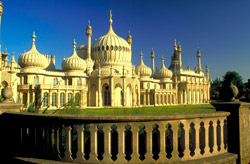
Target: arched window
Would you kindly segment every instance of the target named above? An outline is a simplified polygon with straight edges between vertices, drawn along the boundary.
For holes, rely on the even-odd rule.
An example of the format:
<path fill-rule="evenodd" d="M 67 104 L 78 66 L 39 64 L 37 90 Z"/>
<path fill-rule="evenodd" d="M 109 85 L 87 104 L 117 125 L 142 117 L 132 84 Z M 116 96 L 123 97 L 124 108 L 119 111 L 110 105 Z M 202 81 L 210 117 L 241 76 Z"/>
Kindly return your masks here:
<path fill-rule="evenodd" d="M 64 93 L 60 93 L 60 106 L 64 106 L 65 102 L 65 97 Z"/>
<path fill-rule="evenodd" d="M 53 85 L 57 85 L 58 84 L 58 80 L 59 79 L 55 78 L 53 80 Z"/>
<path fill-rule="evenodd" d="M 109 50 L 109 46 L 106 46 L 106 50 L 108 51 Z"/>
<path fill-rule="evenodd" d="M 104 104 L 105 106 L 109 106 L 111 103 L 110 97 L 110 93 L 109 86 L 106 86 L 104 92 Z"/>
<path fill-rule="evenodd" d="M 57 94 L 56 93 L 52 93 L 52 107 L 56 107 L 57 103 Z"/>
<path fill-rule="evenodd" d="M 76 93 L 75 96 L 75 105 L 79 106 L 80 104 L 80 93 Z"/>
<path fill-rule="evenodd" d="M 43 93 L 43 107 L 48 107 L 48 93 Z"/>
<path fill-rule="evenodd" d="M 71 105 L 72 103 L 72 93 L 68 93 L 68 104 Z"/>

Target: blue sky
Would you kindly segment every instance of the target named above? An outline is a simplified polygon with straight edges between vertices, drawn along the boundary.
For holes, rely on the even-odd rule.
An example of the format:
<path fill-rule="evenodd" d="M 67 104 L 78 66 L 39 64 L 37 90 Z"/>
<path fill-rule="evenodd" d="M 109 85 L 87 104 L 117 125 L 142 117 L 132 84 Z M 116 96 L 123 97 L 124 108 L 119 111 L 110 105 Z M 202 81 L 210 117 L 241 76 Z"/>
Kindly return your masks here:
<path fill-rule="evenodd" d="M 144 55 L 144 60 L 145 64 L 151 67 L 150 51 L 154 48 L 156 55 L 155 61 L 158 68 L 161 66 L 161 57 L 165 56 L 165 65 L 169 66 L 175 37 L 182 44 L 182 58 L 184 67 L 191 66 L 192 70 L 197 63 L 196 53 L 198 46 L 201 50 L 203 71 L 205 68 L 205 64 L 209 65 L 211 77 L 214 79 L 218 76 L 222 76 L 228 71 L 237 71 L 246 82 L 250 77 L 250 1 L 214 0 L 143 0 L 21 0 L 2 0 L 4 7 L 4 15 L 2 16 L 1 33 L 2 52 L 7 47 L 9 53 L 15 52 L 17 61 L 19 55 L 30 49 L 32 42 L 31 35 L 34 30 L 37 36 L 36 43 L 37 48 L 40 53 L 56 55 L 56 67 L 60 68 L 63 57 L 69 57 L 72 52 L 72 44 L 74 37 L 79 45 L 86 45 L 87 41 L 85 30 L 90 19 L 93 30 L 92 43 L 94 39 L 102 36 L 108 31 L 109 23 L 109 10 L 112 9 L 113 19 L 113 28 L 117 35 L 127 39 L 129 29 L 133 37 L 132 52 L 132 60 L 134 65 L 138 65 L 140 58 L 140 50 Z"/>

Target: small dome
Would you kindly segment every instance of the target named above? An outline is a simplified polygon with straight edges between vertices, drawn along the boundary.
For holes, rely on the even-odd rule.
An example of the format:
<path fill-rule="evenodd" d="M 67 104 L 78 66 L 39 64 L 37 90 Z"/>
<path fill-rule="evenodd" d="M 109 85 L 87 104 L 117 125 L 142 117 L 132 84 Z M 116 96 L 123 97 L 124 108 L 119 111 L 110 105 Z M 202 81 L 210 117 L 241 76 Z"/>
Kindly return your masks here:
<path fill-rule="evenodd" d="M 152 71 L 151 68 L 147 67 L 144 63 L 143 60 L 143 56 L 142 51 L 140 55 L 141 57 L 141 61 L 139 65 L 137 66 L 135 70 L 136 74 L 140 73 L 140 77 L 150 77 L 152 75 Z"/>
<path fill-rule="evenodd" d="M 10 61 L 7 66 L 11 67 L 12 64 L 13 68 L 20 68 L 20 67 L 16 62 L 14 56 L 15 54 L 13 52 L 12 57 L 11 63 Z"/>
<path fill-rule="evenodd" d="M 18 64 L 22 67 L 21 68 L 27 69 L 25 68 L 30 68 L 35 69 L 33 68 L 40 69 L 45 69 L 43 68 L 47 67 L 48 63 L 44 55 L 43 55 L 37 51 L 35 44 L 35 37 L 36 39 L 35 33 L 33 33 L 32 40 L 33 43 L 31 49 L 27 52 L 26 52 L 20 56 L 19 56 L 18 60 Z"/>
<path fill-rule="evenodd" d="M 160 69 L 156 71 L 154 77 L 158 79 L 163 79 L 172 78 L 173 73 L 169 69 L 165 67 L 164 62 L 164 57 L 162 57 L 162 65 Z"/>
<path fill-rule="evenodd" d="M 95 40 L 92 46 L 92 59 L 96 61 L 102 65 L 118 64 L 125 65 L 123 64 L 131 65 L 131 47 L 126 40 L 122 38 L 115 34 L 112 27 L 112 22 L 113 22 L 112 18 L 112 14 L 110 12 L 110 19 L 109 21 L 110 25 L 108 33 L 100 38 Z"/>
<path fill-rule="evenodd" d="M 66 71 L 83 71 L 83 73 L 86 69 L 86 62 L 82 59 L 79 57 L 78 56 L 75 49 L 76 47 L 76 43 L 74 39 L 74 44 L 73 42 L 74 47 L 72 55 L 68 58 L 63 60 L 62 64 L 61 65 L 63 70 Z"/>

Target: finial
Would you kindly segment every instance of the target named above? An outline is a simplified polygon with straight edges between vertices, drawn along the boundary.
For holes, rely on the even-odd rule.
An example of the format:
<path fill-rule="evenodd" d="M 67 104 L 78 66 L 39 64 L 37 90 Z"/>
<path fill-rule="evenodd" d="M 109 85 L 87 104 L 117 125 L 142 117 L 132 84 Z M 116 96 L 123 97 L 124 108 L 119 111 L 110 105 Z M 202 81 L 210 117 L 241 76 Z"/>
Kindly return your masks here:
<path fill-rule="evenodd" d="M 129 31 L 129 35 L 132 35 L 130 33 L 130 29 Z"/>
<path fill-rule="evenodd" d="M 64 61 L 65 59 L 65 55 L 63 59 Z"/>
<path fill-rule="evenodd" d="M 76 47 L 77 42 L 76 44 L 75 40 L 75 38 L 73 44 L 74 50 Z"/>
<path fill-rule="evenodd" d="M 36 40 L 35 32 L 34 30 L 32 37 L 32 41 L 34 45 L 35 43 L 35 38 Z"/>
<path fill-rule="evenodd" d="M 12 56 L 12 61 L 13 61 L 15 53 L 14 50 Z"/>
<path fill-rule="evenodd" d="M 140 54 L 141 58 L 141 62 L 143 59 L 143 55 L 142 50 Z"/>
<path fill-rule="evenodd" d="M 5 52 L 7 55 L 7 49 L 6 47 Z"/>
<path fill-rule="evenodd" d="M 90 26 L 90 19 L 88 22 L 88 26 Z"/>
<path fill-rule="evenodd" d="M 151 52 L 154 53 L 153 47 Z"/>
<path fill-rule="evenodd" d="M 110 9 L 110 20 L 109 21 L 111 27 L 113 21 L 112 18 L 112 11 Z"/>
<path fill-rule="evenodd" d="M 162 64 L 164 64 L 164 57 L 162 55 Z"/>
<path fill-rule="evenodd" d="M 174 40 L 174 46 L 176 46 L 176 37 Z"/>

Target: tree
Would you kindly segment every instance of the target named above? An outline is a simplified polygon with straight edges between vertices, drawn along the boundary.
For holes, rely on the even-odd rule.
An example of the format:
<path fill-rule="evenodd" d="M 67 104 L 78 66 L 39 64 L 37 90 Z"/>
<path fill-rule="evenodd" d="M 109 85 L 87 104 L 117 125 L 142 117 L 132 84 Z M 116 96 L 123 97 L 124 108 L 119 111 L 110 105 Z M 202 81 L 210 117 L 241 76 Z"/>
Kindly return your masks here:
<path fill-rule="evenodd" d="M 231 83 L 231 82 L 238 88 L 239 92 L 238 96 L 236 97 L 239 98 L 243 95 L 244 95 L 243 91 L 244 89 L 244 85 L 242 81 L 242 77 L 237 72 L 233 71 L 230 71 L 226 72 L 226 73 L 223 78 L 222 87 L 220 91 L 220 98 L 225 99 L 227 99 L 229 94 L 228 95 L 229 90 L 228 90 Z"/>

